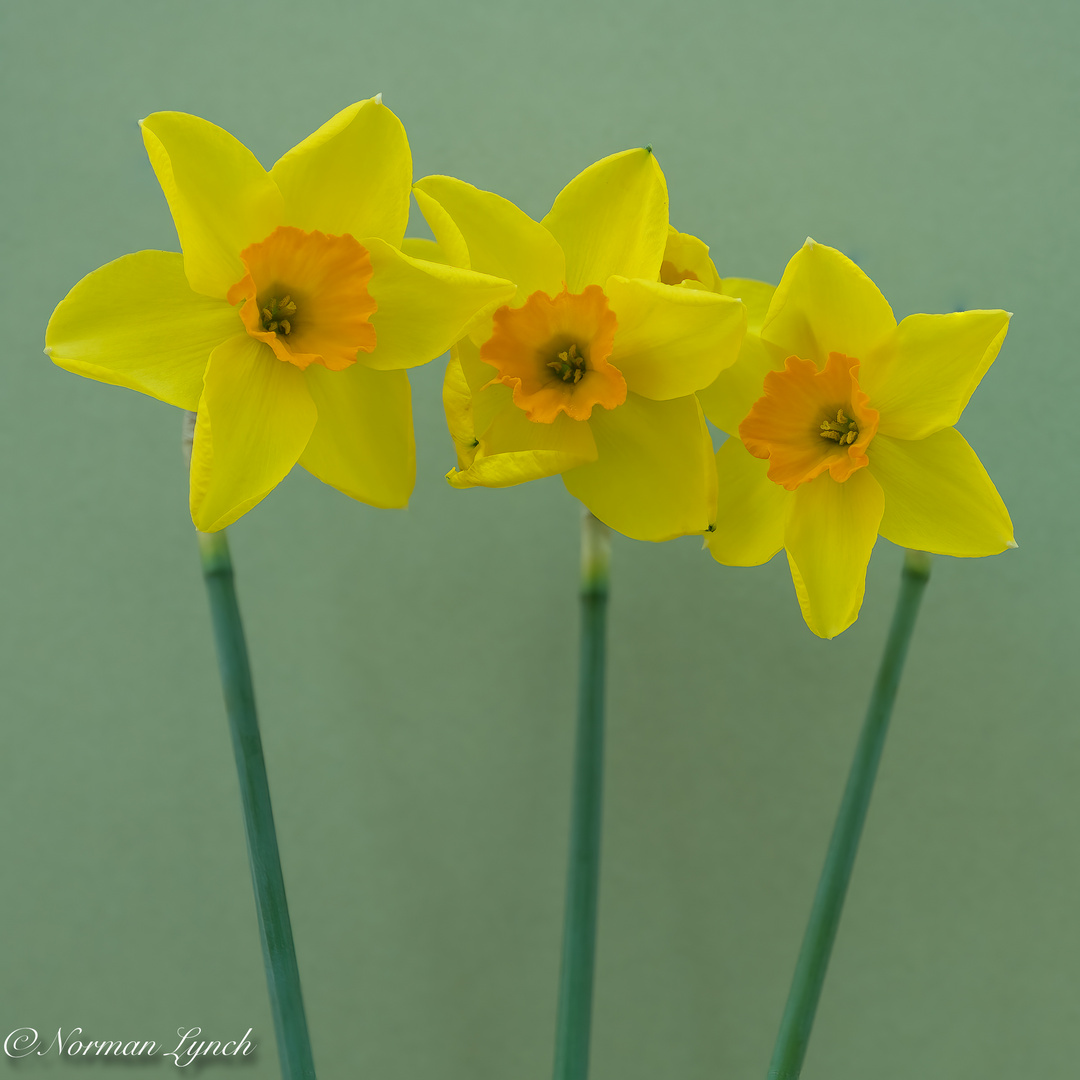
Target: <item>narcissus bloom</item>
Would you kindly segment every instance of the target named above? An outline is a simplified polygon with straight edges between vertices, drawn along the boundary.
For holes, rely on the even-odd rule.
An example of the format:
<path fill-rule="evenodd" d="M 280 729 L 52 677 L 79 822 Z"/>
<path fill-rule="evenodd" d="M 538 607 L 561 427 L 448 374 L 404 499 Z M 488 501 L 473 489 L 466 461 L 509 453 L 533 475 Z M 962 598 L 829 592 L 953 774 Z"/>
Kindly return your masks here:
<path fill-rule="evenodd" d="M 708 246 L 699 238 L 670 228 L 661 269 L 661 281 L 690 289 L 705 290 L 741 299 L 746 309 L 747 321 L 746 332 L 741 344 L 737 362 L 724 368 L 715 380 L 697 394 L 707 416 L 720 427 L 717 416 L 730 417 L 730 404 L 756 398 L 761 392 L 762 371 L 769 368 L 769 359 L 760 338 L 761 326 L 776 287 L 757 280 L 731 277 L 721 278 L 710 255 Z"/>
<path fill-rule="evenodd" d="M 886 300 L 870 279 L 839 251 L 809 240 L 789 264 L 759 324 L 751 305 L 750 324 L 758 344 L 745 351 L 727 381 L 701 395 L 710 420 L 732 435 L 716 453 L 719 499 L 715 529 L 706 537 L 713 556 L 726 565 L 757 566 L 785 548 L 804 618 L 813 632 L 828 639 L 856 620 L 863 598 L 866 568 L 878 534 L 904 547 L 957 556 L 985 556 L 1016 546 L 1009 514 L 975 453 L 954 426 L 1005 338 L 1010 314 L 999 309 L 909 316 L 898 325 Z"/>
<path fill-rule="evenodd" d="M 444 402 L 459 464 L 447 477 L 454 487 L 505 486 L 556 474 L 596 517 L 626 535 L 645 540 L 661 540 L 704 530 L 715 514 L 715 477 L 710 436 L 694 392 L 710 384 L 736 358 L 746 322 L 742 304 L 732 297 L 666 283 L 660 279 L 669 229 L 666 182 L 650 149 L 638 149 L 610 156 L 586 169 L 561 192 L 548 215 L 539 224 L 507 200 L 446 176 L 430 176 L 418 182 L 414 194 L 449 262 L 514 281 L 516 294 L 491 317 L 479 320 L 453 350 L 444 385 Z"/>
<path fill-rule="evenodd" d="M 47 352 L 57 365 L 88 377 L 137 390 L 197 414 L 191 469 L 191 513 L 198 529 L 211 532 L 225 527 L 265 497 L 298 461 L 317 477 L 362 502 L 383 507 L 405 506 L 414 484 L 415 462 L 408 369 L 442 354 L 481 309 L 494 307 L 513 291 L 508 282 L 410 256 L 401 250 L 409 209 L 411 158 L 404 128 L 378 98 L 352 104 L 283 156 L 268 173 L 237 139 L 204 119 L 181 113 L 155 113 L 142 122 L 143 140 L 173 216 L 183 254 L 146 250 L 111 262 L 80 281 L 57 308 L 46 331 Z"/>

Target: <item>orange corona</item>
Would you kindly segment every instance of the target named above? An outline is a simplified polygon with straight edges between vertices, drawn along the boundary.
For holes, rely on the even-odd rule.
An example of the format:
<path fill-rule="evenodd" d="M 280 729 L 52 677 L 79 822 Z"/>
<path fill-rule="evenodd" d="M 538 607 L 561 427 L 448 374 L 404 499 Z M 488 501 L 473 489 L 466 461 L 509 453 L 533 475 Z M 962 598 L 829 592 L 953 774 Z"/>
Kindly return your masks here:
<path fill-rule="evenodd" d="M 611 410 L 625 402 L 627 389 L 622 373 L 608 361 L 614 344 L 617 321 L 601 288 L 592 284 L 576 295 L 565 288 L 555 298 L 538 290 L 519 308 L 504 307 L 495 312 L 493 333 L 480 350 L 480 358 L 500 372 L 491 382 L 505 384 L 513 389 L 513 402 L 534 422 L 551 424 L 562 411 L 575 420 L 588 420 L 595 405 Z"/>
<path fill-rule="evenodd" d="M 369 319 L 377 307 L 367 288 L 373 272 L 369 251 L 350 235 L 333 236 L 317 231 L 307 232 L 291 226 L 279 227 L 263 240 L 246 248 L 240 256 L 248 273 L 231 287 L 226 297 L 230 304 L 243 303 L 239 313 L 249 335 L 270 345 L 278 358 L 304 369 L 314 362 L 338 372 L 355 363 L 357 351 L 371 352 L 376 346 L 376 333 Z"/>
<path fill-rule="evenodd" d="M 790 355 L 783 371 L 770 371 L 764 378 L 764 395 L 757 400 L 739 427 L 739 435 L 750 454 L 769 461 L 768 478 L 790 491 L 828 471 L 834 480 L 844 482 L 857 470 L 870 464 L 865 450 L 877 431 L 879 413 L 868 405 L 868 398 L 858 384 L 859 360 L 832 351 L 824 368 L 820 372 L 814 362 Z"/>

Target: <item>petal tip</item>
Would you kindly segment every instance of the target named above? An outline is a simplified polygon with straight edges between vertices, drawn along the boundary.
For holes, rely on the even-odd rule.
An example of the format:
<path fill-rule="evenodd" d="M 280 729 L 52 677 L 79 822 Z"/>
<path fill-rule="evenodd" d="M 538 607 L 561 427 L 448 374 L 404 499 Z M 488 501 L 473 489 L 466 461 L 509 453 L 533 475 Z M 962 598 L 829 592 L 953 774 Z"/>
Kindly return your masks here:
<path fill-rule="evenodd" d="M 381 91 L 373 96 L 372 100 L 377 104 L 382 105 L 383 103 L 383 95 Z"/>
<path fill-rule="evenodd" d="M 1015 538 L 1012 538 L 1007 541 L 1006 546 L 1007 549 L 1018 549 L 1020 545 L 1016 542 Z"/>
<path fill-rule="evenodd" d="M 644 150 L 650 154 L 653 154 L 653 148 L 652 144 L 645 144 Z"/>

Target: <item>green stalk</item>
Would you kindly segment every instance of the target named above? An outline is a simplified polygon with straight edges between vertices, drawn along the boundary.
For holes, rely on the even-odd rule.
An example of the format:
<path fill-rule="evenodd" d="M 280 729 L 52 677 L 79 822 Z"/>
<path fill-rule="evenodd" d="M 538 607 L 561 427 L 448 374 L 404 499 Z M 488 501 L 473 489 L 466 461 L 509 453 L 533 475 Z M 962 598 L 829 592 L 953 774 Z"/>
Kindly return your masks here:
<path fill-rule="evenodd" d="M 930 574 L 930 556 L 924 552 L 908 551 L 905 556 L 900 591 L 886 644 L 821 875 L 768 1072 L 768 1080 L 797 1080 L 800 1076 L 876 775 L 900 678 L 922 595 Z"/>
<path fill-rule="evenodd" d="M 272 1013 L 283 1080 L 316 1080 L 281 865 L 245 638 L 235 589 L 234 574 L 225 530 L 214 533 L 196 533 L 209 601 L 218 661 L 239 780 L 247 846 Z M 190 422 L 186 445 L 190 448 Z"/>
<path fill-rule="evenodd" d="M 605 634 L 610 562 L 610 529 L 586 511 L 582 523 L 580 669 L 570 845 L 564 920 L 563 948 L 557 1019 L 554 1080 L 586 1080 L 588 1072 L 596 942 L 602 806 L 604 721 Z"/>

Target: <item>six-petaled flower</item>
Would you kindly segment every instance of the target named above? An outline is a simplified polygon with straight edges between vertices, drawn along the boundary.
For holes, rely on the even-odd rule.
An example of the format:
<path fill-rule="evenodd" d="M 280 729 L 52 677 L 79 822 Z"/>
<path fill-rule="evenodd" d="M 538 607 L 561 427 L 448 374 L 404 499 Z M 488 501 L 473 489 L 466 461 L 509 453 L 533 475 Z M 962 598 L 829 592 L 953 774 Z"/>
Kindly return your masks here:
<path fill-rule="evenodd" d="M 197 413 L 191 468 L 190 503 L 194 522 L 203 532 L 222 529 L 264 498 L 298 462 L 317 477 L 362 502 L 382 507 L 405 506 L 414 484 L 415 459 L 408 369 L 443 353 L 479 311 L 496 305 L 512 291 L 503 280 L 409 256 L 402 249 L 409 208 L 411 157 L 402 123 L 376 98 L 346 108 L 266 170 L 236 138 L 205 120 L 182 113 L 155 113 L 141 123 L 147 151 L 172 212 L 183 254 L 147 250 L 120 258 L 82 279 L 59 305 L 46 332 L 47 353 L 62 367 L 104 382 L 123 385 Z"/>

